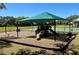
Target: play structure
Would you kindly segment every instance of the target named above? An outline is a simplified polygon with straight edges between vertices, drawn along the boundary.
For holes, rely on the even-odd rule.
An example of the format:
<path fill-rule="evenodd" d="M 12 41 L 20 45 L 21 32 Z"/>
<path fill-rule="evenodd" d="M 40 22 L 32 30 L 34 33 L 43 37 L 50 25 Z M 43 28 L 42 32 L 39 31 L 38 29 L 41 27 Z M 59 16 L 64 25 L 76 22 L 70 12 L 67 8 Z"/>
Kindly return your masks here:
<path fill-rule="evenodd" d="M 56 32 L 52 30 L 51 26 L 47 24 L 40 24 L 42 25 L 38 26 L 37 30 L 35 32 L 37 39 L 37 40 L 41 40 L 42 37 L 45 37 L 54 35 L 55 37 L 55 35 L 58 36 L 58 32 L 57 34 Z"/>
<path fill-rule="evenodd" d="M 61 20 L 68 21 L 66 19 L 59 17 L 47 12 L 43 12 L 45 13 L 42 13 L 38 15 L 30 17 L 26 19 L 21 20 L 20 22 L 25 23 L 33 23 L 31 24 L 36 23 L 37 23 L 38 28 L 37 29 L 35 32 L 37 34 L 35 34 L 37 38 L 37 40 L 40 40 L 44 35 L 45 37 L 49 35 L 49 34 L 53 35 L 52 34 L 54 35 L 54 40 L 56 40 L 56 36 L 58 35 L 56 31 L 56 20 Z M 52 25 L 46 23 L 48 22 L 52 22 L 52 23 L 54 27 L 54 29 L 53 31 L 51 27 Z"/>

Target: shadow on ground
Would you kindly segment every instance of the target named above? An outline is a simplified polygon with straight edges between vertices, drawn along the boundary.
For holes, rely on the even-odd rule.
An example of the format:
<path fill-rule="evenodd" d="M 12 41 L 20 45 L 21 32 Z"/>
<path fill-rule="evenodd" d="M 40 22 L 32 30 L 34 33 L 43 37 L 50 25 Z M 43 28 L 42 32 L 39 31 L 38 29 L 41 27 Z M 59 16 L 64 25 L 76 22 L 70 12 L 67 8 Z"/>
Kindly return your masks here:
<path fill-rule="evenodd" d="M 2 41 L 0 39 L 0 49 L 6 47 L 7 47 L 7 48 L 12 46 L 11 43 Z"/>
<path fill-rule="evenodd" d="M 54 40 L 55 36 L 56 37 L 56 40 L 63 41 L 65 42 L 65 39 L 67 35 L 65 34 L 60 33 L 60 34 L 56 36 L 53 35 L 40 38 L 43 39 L 43 38 L 46 39 Z M 34 36 L 28 36 L 25 38 L 35 38 L 36 40 L 36 36 L 32 35 Z"/>

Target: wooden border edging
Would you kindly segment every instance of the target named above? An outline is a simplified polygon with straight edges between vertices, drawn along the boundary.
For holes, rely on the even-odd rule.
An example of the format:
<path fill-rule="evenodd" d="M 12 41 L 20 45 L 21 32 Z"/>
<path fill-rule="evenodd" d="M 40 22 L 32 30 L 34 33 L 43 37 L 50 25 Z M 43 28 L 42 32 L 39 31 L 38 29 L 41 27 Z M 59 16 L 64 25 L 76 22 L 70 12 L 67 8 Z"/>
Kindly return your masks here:
<path fill-rule="evenodd" d="M 49 50 L 53 50 L 60 51 L 62 49 L 58 48 L 51 48 L 38 46 L 30 44 L 24 43 L 13 41 L 6 39 L 0 39 L 1 41 L 5 41 L 5 42 L 18 44 L 28 46 L 39 48 L 48 49 Z"/>
<path fill-rule="evenodd" d="M 1 41 L 5 41 L 5 42 L 18 44 L 28 46 L 39 48 L 47 49 L 50 50 L 63 52 L 64 51 L 67 49 L 70 43 L 74 38 L 75 40 L 76 35 L 73 35 L 70 39 L 69 37 L 69 41 L 67 42 L 68 43 L 63 46 L 64 47 L 59 48 L 61 47 L 57 48 L 51 48 L 38 46 L 30 44 L 24 43 L 13 41 L 6 39 L 0 39 Z"/>

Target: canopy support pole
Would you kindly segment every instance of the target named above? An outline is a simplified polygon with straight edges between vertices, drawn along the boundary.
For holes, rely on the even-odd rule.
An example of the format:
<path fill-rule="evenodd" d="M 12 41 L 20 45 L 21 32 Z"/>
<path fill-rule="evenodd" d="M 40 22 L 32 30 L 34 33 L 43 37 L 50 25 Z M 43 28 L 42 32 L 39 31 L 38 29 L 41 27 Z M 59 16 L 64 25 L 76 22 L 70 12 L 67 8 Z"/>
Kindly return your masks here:
<path fill-rule="evenodd" d="M 5 25 L 5 34 L 7 34 L 7 27 L 6 29 L 7 25 Z"/>
<path fill-rule="evenodd" d="M 19 35 L 18 30 L 19 29 L 18 26 L 18 20 L 17 22 L 17 28 L 16 26 L 17 37 L 17 39 Z"/>
<path fill-rule="evenodd" d="M 7 34 L 7 25 L 8 21 L 5 21 L 4 26 L 5 30 L 5 34 Z"/>
<path fill-rule="evenodd" d="M 56 20 L 54 20 L 54 30 L 56 33 Z M 54 32 L 54 39 L 56 42 L 56 34 Z"/>
<path fill-rule="evenodd" d="M 32 29 L 31 32 L 33 31 L 33 24 L 31 24 Z"/>
<path fill-rule="evenodd" d="M 65 27 L 66 25 L 64 21 L 64 23 L 64 34 L 65 32 Z"/>

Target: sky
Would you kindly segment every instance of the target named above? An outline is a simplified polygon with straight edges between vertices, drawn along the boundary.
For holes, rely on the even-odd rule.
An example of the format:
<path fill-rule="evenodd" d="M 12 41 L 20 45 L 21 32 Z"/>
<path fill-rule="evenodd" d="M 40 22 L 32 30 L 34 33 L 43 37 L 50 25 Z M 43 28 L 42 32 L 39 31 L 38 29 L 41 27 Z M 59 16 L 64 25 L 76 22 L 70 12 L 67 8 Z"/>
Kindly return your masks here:
<path fill-rule="evenodd" d="M 7 9 L 1 10 L 0 11 L 0 16 L 16 16 L 14 17 L 23 16 L 30 17 L 35 15 L 40 14 L 44 12 L 48 12 L 55 15 L 65 18 L 72 15 L 79 15 L 79 3 L 7 3 L 5 4 Z"/>

